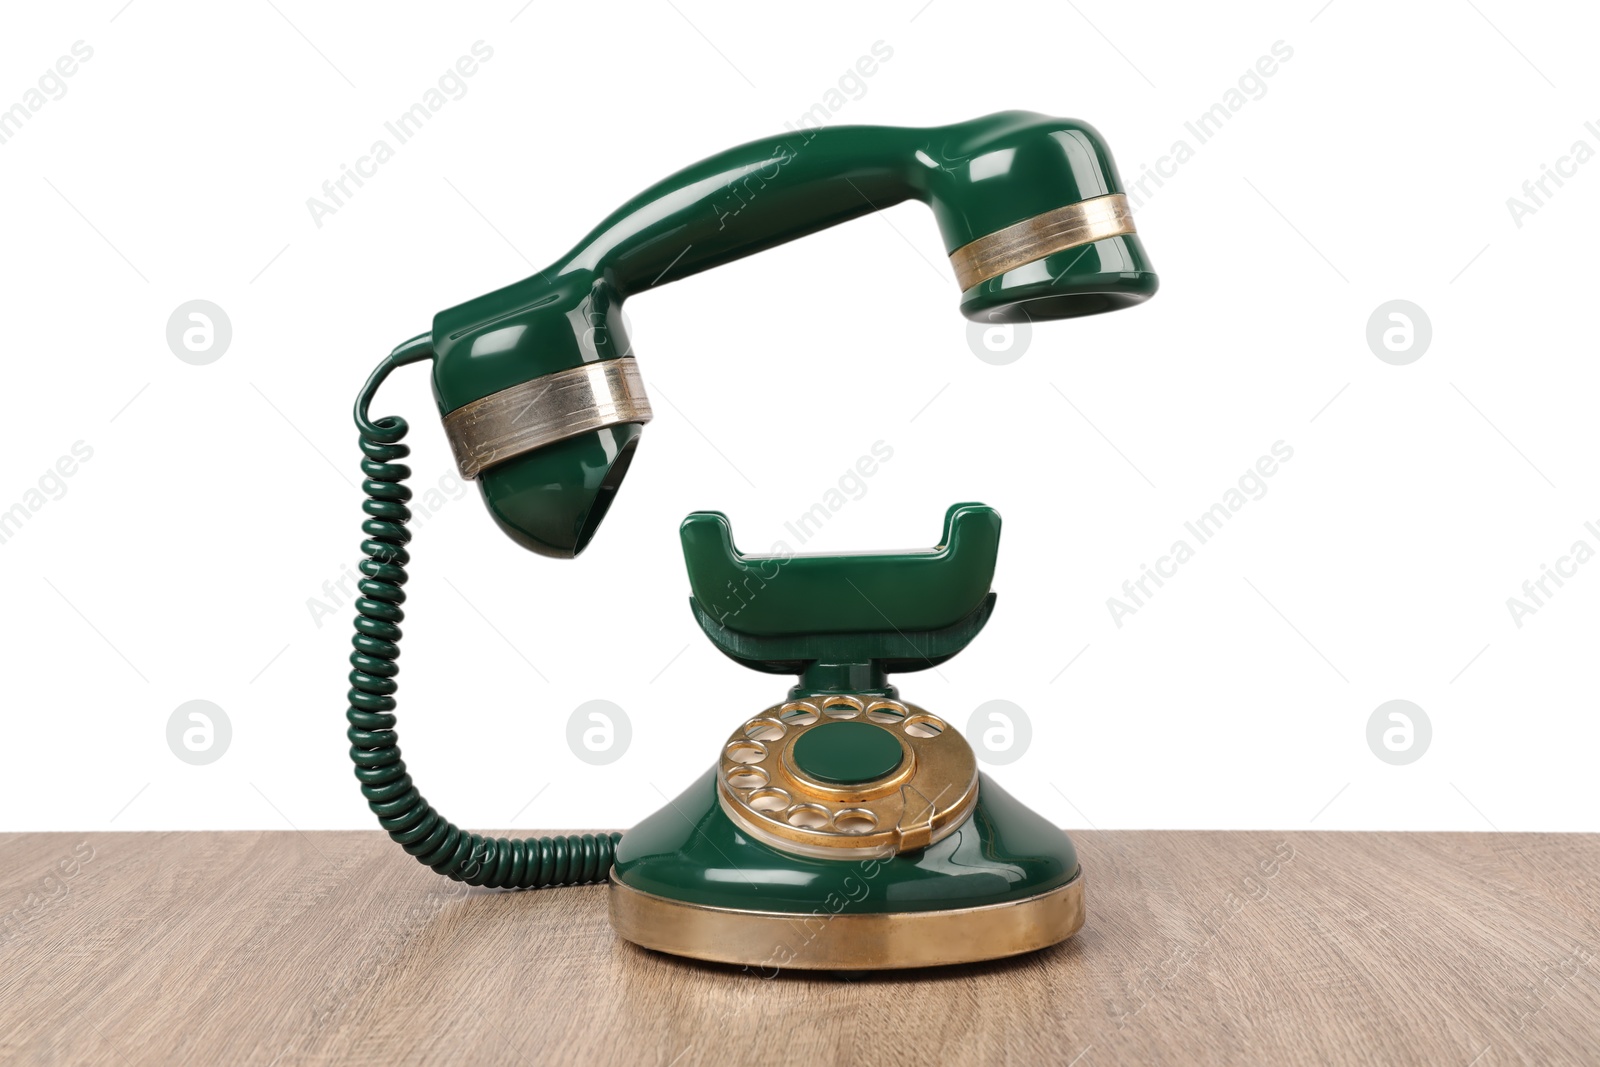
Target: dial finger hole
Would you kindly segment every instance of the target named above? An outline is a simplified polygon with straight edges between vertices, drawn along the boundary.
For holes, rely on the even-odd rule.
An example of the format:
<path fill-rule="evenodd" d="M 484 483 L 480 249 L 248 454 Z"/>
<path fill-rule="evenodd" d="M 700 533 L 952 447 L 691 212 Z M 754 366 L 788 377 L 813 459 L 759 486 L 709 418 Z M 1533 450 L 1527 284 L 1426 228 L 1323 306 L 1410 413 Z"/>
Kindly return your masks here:
<path fill-rule="evenodd" d="M 805 804 L 796 806 L 788 812 L 787 820 L 791 825 L 808 829 L 819 829 L 826 826 L 830 820 L 828 810 L 818 805 Z"/>
<path fill-rule="evenodd" d="M 758 811 L 769 813 L 785 811 L 791 804 L 790 798 L 786 792 L 776 789 L 762 791 L 752 795 L 748 802 L 750 807 Z"/>
<path fill-rule="evenodd" d="M 752 764 L 760 762 L 765 758 L 767 751 L 765 745 L 752 741 L 740 741 L 729 744 L 725 750 L 725 754 L 728 759 L 739 764 Z"/>
<path fill-rule="evenodd" d="M 768 742 L 781 739 L 786 731 L 784 725 L 776 720 L 763 718 L 750 721 L 746 726 L 745 736 L 753 741 Z"/>
<path fill-rule="evenodd" d="M 850 697 L 830 697 L 825 702 L 823 708 L 824 713 L 831 718 L 838 719 L 852 719 L 862 714 L 863 706 L 860 701 Z"/>
<path fill-rule="evenodd" d="M 920 715 L 910 719 L 905 726 L 905 733 L 911 736 L 919 738 L 932 738 L 942 733 L 946 727 L 942 721 L 932 716 Z"/>
<path fill-rule="evenodd" d="M 903 705 L 889 701 L 879 701 L 867 706 L 866 716 L 869 721 L 885 725 L 897 725 L 903 722 L 907 715 L 907 711 Z"/>
<path fill-rule="evenodd" d="M 864 809 L 849 809 L 839 813 L 834 820 L 834 825 L 839 831 L 850 834 L 864 834 L 872 832 L 876 828 L 877 822 L 876 818 L 871 811 Z"/>
<path fill-rule="evenodd" d="M 768 778 L 765 772 L 757 768 L 741 768 L 731 772 L 727 776 L 727 783 L 735 789 L 746 790 L 759 788 L 768 784 Z"/>
<path fill-rule="evenodd" d="M 819 712 L 816 707 L 804 702 L 793 702 L 783 705 L 780 710 L 779 718 L 782 722 L 789 725 L 804 726 L 811 725 L 819 720 Z"/>

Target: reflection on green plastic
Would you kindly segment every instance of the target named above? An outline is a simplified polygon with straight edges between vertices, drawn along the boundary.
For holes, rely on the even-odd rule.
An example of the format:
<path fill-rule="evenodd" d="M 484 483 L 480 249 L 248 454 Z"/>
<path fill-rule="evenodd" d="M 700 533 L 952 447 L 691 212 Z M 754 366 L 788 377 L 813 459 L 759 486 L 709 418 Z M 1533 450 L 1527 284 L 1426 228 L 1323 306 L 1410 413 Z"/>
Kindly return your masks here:
<path fill-rule="evenodd" d="M 439 313 L 433 323 L 434 385 L 441 413 L 541 374 L 632 353 L 620 311 L 625 298 L 910 199 L 931 207 L 947 252 L 1020 221 L 1087 199 L 1125 190 L 1103 137 L 1088 123 L 1023 111 L 1008 111 L 936 127 L 847 126 L 793 130 L 727 149 L 666 177 L 623 204 L 559 259 L 526 279 Z M 1155 279 L 1136 235 L 1116 239 L 1116 252 L 1064 253 L 1044 288 L 1017 296 L 1083 295 L 1094 286 L 1139 299 L 1154 291 Z M 591 186 L 597 179 L 591 157 L 553 153 L 557 173 L 540 175 L 543 185 Z M 987 287 L 962 308 L 969 317 L 985 317 L 1010 299 Z M 1043 305 L 1029 315 L 1034 321 L 1084 312 L 1083 308 Z M 649 173 L 668 161 L 628 156 L 628 173 Z M 786 311 L 788 295 L 773 295 L 775 313 Z M 857 297 L 871 299 L 869 283 Z"/>
<path fill-rule="evenodd" d="M 584 549 L 602 521 L 630 464 L 642 427 L 632 423 L 617 425 L 563 440 L 526 454 L 514 462 L 495 465 L 480 473 L 478 480 L 483 499 L 497 525 L 519 545 L 542 555 L 568 559 Z"/>
<path fill-rule="evenodd" d="M 893 772 L 902 762 L 903 754 L 900 744 L 892 732 L 870 722 L 835 721 L 823 723 L 804 733 L 795 743 L 793 757 L 796 767 L 803 773 L 818 780 L 839 785 L 849 785 L 881 778 Z"/>
<path fill-rule="evenodd" d="M 930 127 L 838 126 L 792 130 L 727 149 L 666 177 L 627 201 L 554 262 L 529 277 L 436 314 L 432 327 L 433 387 L 440 414 L 551 372 L 634 354 L 622 311 L 626 298 L 904 201 L 917 200 L 930 205 L 947 252 L 1046 211 L 1125 190 L 1102 136 L 1085 122 L 1022 111 L 1008 111 L 954 124 Z M 571 558 L 586 547 L 625 473 L 630 451 L 597 468 L 592 455 L 551 447 L 506 458 L 482 481 L 485 500 L 498 523 L 518 542 L 543 554 Z M 1143 301 L 1158 284 L 1136 234 L 1062 251 L 973 286 L 959 297 L 962 315 L 983 322 L 1039 321 L 1108 311 Z M 819 286 L 808 306 L 826 310 L 826 298 L 872 301 L 875 294 L 870 244 Z M 536 177 L 541 187 L 586 187 L 601 179 L 588 155 L 553 151 Z M 628 172 L 665 170 L 667 161 L 630 154 Z M 793 314 L 794 294 L 772 293 L 773 316 Z M 748 338 L 750 351 L 770 347 L 764 339 Z"/>
<path fill-rule="evenodd" d="M 956 624 L 974 612 L 989 592 L 998 550 L 1001 521 L 995 510 L 981 504 L 961 503 L 947 509 L 940 543 L 931 549 L 834 555 L 745 556 L 734 546 L 728 518 L 720 512 L 693 512 L 679 527 L 694 600 L 720 625 L 747 635 L 772 636 L 938 630 Z"/>
<path fill-rule="evenodd" d="M 1062 886 L 1079 872 L 1078 860 L 1070 839 L 1058 828 L 1014 799 L 986 776 L 980 774 L 979 799 L 973 817 L 946 838 L 926 848 L 882 858 L 845 861 L 808 858 L 778 850 L 749 838 L 730 821 L 716 798 L 715 770 L 706 772 L 677 799 L 630 830 L 616 847 L 614 877 L 628 886 L 676 900 L 711 906 L 811 914 L 937 910 L 995 904 L 1022 899 Z"/>

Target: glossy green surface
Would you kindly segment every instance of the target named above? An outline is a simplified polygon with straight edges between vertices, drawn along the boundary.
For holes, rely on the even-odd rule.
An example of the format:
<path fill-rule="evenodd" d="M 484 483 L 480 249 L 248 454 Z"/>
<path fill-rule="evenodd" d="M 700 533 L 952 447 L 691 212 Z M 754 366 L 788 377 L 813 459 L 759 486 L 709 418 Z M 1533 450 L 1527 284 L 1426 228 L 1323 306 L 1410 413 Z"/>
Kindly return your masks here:
<path fill-rule="evenodd" d="M 980 774 L 979 801 L 972 817 L 948 837 L 927 848 L 878 860 L 814 860 L 780 851 L 749 838 L 729 820 L 716 799 L 715 770 L 706 772 L 675 800 L 626 833 L 616 847 L 613 877 L 634 888 L 677 900 L 712 906 L 812 914 L 935 910 L 986 905 L 1021 899 L 1058 887 L 1078 874 L 1078 858 L 1067 835 Z"/>
<path fill-rule="evenodd" d="M 632 423 L 613 426 L 554 443 L 523 456 L 518 461 L 496 465 L 481 472 L 478 479 L 481 495 L 497 525 L 518 544 L 542 555 L 569 559 L 583 550 L 606 514 L 632 459 L 642 426 Z"/>
<path fill-rule="evenodd" d="M 1022 111 L 1010 111 L 941 127 L 842 126 L 794 131 L 738 145 L 680 170 L 638 194 L 601 222 L 568 253 L 527 279 L 439 313 L 434 319 L 435 388 L 441 412 L 544 373 L 631 352 L 619 310 L 627 297 L 909 199 L 930 204 L 947 252 L 1024 219 L 1093 197 L 1124 190 L 1104 139 L 1087 123 Z M 652 162 L 635 159 L 632 164 L 649 172 Z M 775 296 L 774 313 L 788 310 Z"/>
<path fill-rule="evenodd" d="M 894 771 L 902 763 L 903 753 L 900 744 L 889 731 L 873 723 L 856 721 L 834 721 L 820 724 L 807 731 L 796 741 L 793 751 L 794 764 L 804 773 L 821 781 L 844 785 L 862 783 L 883 777 Z"/>
<path fill-rule="evenodd" d="M 923 670 L 939 665 L 963 649 L 982 631 L 993 611 L 997 594 L 990 593 L 969 616 L 944 629 L 932 631 L 887 630 L 845 634 L 806 634 L 769 637 L 744 634 L 718 622 L 691 597 L 690 608 L 702 630 L 720 651 L 745 667 L 769 674 L 801 674 L 801 680 L 791 691 L 791 700 L 829 692 L 894 697 L 895 688 L 887 682 L 887 674 Z"/>
<path fill-rule="evenodd" d="M 998 513 L 982 504 L 962 503 L 947 508 L 940 543 L 933 549 L 829 555 L 745 556 L 734 547 L 729 520 L 720 512 L 694 512 L 680 525 L 680 536 L 694 600 L 722 626 L 753 636 L 778 636 L 876 632 L 886 630 L 929 631 L 951 626 L 971 614 L 989 593 L 1002 525 Z"/>
<path fill-rule="evenodd" d="M 832 694 L 851 694 L 864 698 L 870 697 L 897 698 L 898 690 L 888 682 L 888 668 L 884 660 L 862 655 L 862 646 L 855 645 L 847 651 L 840 651 L 832 658 L 804 661 L 781 673 L 799 673 L 801 677 L 788 694 L 790 701 Z M 845 635 L 852 642 L 857 635 Z"/>
<path fill-rule="evenodd" d="M 931 207 L 947 251 L 1042 212 L 1124 189 L 1105 143 L 1085 122 L 1010 110 L 957 124 L 933 127 L 835 126 L 791 131 L 730 148 L 668 176 L 622 205 L 564 255 L 529 278 L 441 312 L 433 322 L 434 392 L 441 413 L 540 375 L 590 362 L 632 354 L 621 311 L 627 297 L 906 200 L 920 200 Z M 1057 254 L 970 289 L 960 300 L 963 314 L 987 321 L 1067 317 L 1124 307 L 1150 296 L 1157 284 L 1135 235 Z M 554 555 L 574 555 L 586 545 L 605 509 L 563 498 L 560 492 L 529 496 L 530 486 L 570 487 L 593 498 L 616 490 L 626 464 L 596 479 L 590 457 L 564 452 L 507 459 L 501 468 L 529 468 L 484 481 L 486 499 L 503 527 L 522 543 Z M 854 261 L 817 280 L 816 297 L 849 291 L 855 299 L 871 299 L 871 268 Z M 791 293 L 772 295 L 773 316 L 792 313 Z M 654 170 L 653 160 L 630 158 L 635 166 Z M 540 498 L 556 511 L 551 517 L 540 514 Z"/>
<path fill-rule="evenodd" d="M 1133 306 L 1153 296 L 1159 286 L 1157 276 L 1151 269 L 1137 235 L 1123 235 L 1056 253 L 980 283 L 963 293 L 960 310 L 967 318 L 996 323 L 1028 322 L 1086 316 Z"/>

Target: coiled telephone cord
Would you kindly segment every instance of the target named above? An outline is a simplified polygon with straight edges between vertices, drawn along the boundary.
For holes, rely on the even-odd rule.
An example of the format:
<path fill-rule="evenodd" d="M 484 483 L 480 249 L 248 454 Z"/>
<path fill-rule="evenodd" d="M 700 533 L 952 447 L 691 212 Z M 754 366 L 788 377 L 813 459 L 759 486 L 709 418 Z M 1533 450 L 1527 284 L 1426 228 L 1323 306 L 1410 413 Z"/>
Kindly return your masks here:
<path fill-rule="evenodd" d="M 393 368 L 432 357 L 430 338 L 425 334 L 400 346 L 375 369 L 358 398 L 354 416 L 360 435 L 365 492 L 361 572 L 351 663 L 347 735 L 356 776 L 369 807 L 392 839 L 433 871 L 473 886 L 516 889 L 599 882 L 607 878 L 619 834 L 591 834 L 515 839 L 485 837 L 460 829 L 434 809 L 417 790 L 400 754 L 395 717 L 399 646 L 407 573 L 411 490 L 404 483 L 412 471 L 402 463 L 410 448 L 401 443 L 409 428 L 403 417 L 369 418 L 368 409 L 375 392 Z"/>

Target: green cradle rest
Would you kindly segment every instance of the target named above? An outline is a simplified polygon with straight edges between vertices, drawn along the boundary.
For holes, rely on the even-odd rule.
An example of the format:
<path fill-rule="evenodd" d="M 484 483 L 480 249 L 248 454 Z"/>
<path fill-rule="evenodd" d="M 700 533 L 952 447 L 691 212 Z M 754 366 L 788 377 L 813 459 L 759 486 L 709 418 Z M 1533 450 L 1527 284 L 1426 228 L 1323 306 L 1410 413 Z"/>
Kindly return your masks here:
<path fill-rule="evenodd" d="M 993 610 L 995 595 L 990 590 L 998 550 L 1001 521 L 994 509 L 978 503 L 958 503 L 947 509 L 940 543 L 931 549 L 822 555 L 747 556 L 735 547 L 728 518 L 720 512 L 693 512 L 679 528 L 692 591 L 691 608 L 699 625 L 718 649 L 743 665 L 763 672 L 802 674 L 793 696 L 846 692 L 893 695 L 885 674 L 926 669 L 943 662 L 964 648 L 982 629 Z"/>

